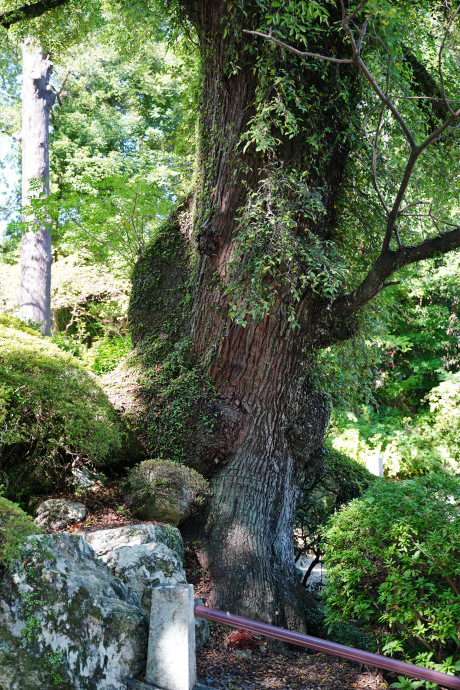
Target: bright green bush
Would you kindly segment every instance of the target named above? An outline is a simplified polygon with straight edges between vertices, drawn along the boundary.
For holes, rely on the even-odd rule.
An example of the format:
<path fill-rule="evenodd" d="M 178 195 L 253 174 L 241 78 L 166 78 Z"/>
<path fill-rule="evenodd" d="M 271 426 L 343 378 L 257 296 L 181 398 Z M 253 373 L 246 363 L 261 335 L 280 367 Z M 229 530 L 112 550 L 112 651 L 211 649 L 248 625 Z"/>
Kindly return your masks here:
<path fill-rule="evenodd" d="M 83 358 L 93 372 L 98 375 L 103 375 L 115 369 L 123 358 L 131 351 L 131 340 L 129 335 L 125 336 L 116 334 L 109 337 L 101 338 L 93 342 L 92 346 L 85 354 Z"/>
<path fill-rule="evenodd" d="M 363 620 L 376 637 L 380 650 L 387 654 L 398 654 L 408 661 L 439 670 L 460 670 L 460 640 L 459 636 L 460 604 L 460 480 L 446 475 L 433 475 L 403 482 L 381 481 L 374 484 L 362 498 L 353 501 L 333 517 L 325 534 L 327 541 L 325 560 L 328 575 L 325 595 L 327 616 L 330 624 L 354 618 Z"/>
<path fill-rule="evenodd" d="M 20 555 L 20 548 L 22 543 L 27 536 L 41 533 L 41 531 L 35 524 L 32 518 L 28 515 L 17 505 L 4 498 L 0 497 L 0 565 L 10 566 L 17 560 Z"/>
<path fill-rule="evenodd" d="M 342 419 L 339 432 L 333 439 L 332 443 L 334 448 L 348 455 L 362 464 L 366 464 L 368 459 L 377 455 L 383 456 L 385 476 L 403 479 L 447 471 L 458 472 L 460 467 L 460 387 L 459 383 L 460 375 L 455 374 L 432 390 L 426 399 L 431 408 L 415 414 L 387 408 L 383 408 L 377 413 L 367 410 L 358 418 L 349 413 L 347 421 Z"/>
<path fill-rule="evenodd" d="M 116 415 L 106 396 L 93 378 L 75 358 L 61 351 L 46 338 L 8 327 L 0 324 L 0 410 L 1 430 L 0 437 L 1 479 L 7 486 L 14 483 L 16 500 L 20 491 L 25 494 L 63 485 L 65 474 L 63 470 L 75 459 L 97 465 L 105 464 L 121 445 L 121 435 Z"/>

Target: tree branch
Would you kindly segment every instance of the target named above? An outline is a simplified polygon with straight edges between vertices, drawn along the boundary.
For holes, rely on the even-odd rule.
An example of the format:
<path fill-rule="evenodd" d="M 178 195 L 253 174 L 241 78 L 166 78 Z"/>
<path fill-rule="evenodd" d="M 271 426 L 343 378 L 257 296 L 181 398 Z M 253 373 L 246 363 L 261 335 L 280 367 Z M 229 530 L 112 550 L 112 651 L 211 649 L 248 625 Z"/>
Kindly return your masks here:
<path fill-rule="evenodd" d="M 352 64 L 355 59 L 340 59 L 309 52 L 301 51 L 275 38 L 271 35 L 262 33 L 262 32 L 243 29 L 243 33 L 254 35 L 267 39 L 293 53 L 302 57 L 310 57 L 341 64 Z"/>
<path fill-rule="evenodd" d="M 429 238 L 418 244 L 410 246 L 404 246 L 395 251 L 388 251 L 379 256 L 362 282 L 356 289 L 347 295 L 335 299 L 329 307 L 327 317 L 328 321 L 338 319 L 342 321 L 357 312 L 388 285 L 387 280 L 395 271 L 407 265 L 431 258 L 440 254 L 445 254 L 452 250 L 460 247 L 460 225 L 453 230 L 441 235 Z"/>
<path fill-rule="evenodd" d="M 71 221 L 75 223 L 78 227 L 98 243 L 108 247 L 112 249 L 122 256 L 126 260 L 131 263 L 131 259 L 128 254 L 125 253 L 120 250 L 113 244 L 109 242 L 106 242 L 97 237 L 84 227 L 75 219 L 71 217 Z"/>
<path fill-rule="evenodd" d="M 6 29 L 8 29 L 13 25 L 21 21 L 39 17 L 51 10 L 61 6 L 67 4 L 68 0 L 38 0 L 40 1 L 33 4 L 24 4 L 23 6 L 11 11 L 0 13 L 0 26 L 2 26 Z"/>

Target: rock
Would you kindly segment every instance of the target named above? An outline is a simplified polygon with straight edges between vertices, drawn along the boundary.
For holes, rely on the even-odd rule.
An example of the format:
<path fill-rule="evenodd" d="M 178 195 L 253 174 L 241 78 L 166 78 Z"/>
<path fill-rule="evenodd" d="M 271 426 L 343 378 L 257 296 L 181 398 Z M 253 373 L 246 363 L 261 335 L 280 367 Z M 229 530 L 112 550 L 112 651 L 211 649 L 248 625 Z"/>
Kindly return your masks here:
<path fill-rule="evenodd" d="M 183 543 L 179 530 L 170 526 L 145 523 L 81 534 L 95 550 L 97 555 L 107 564 L 113 574 L 121 579 L 138 594 L 146 615 L 150 617 L 150 589 L 161 584 L 179 584 L 186 583 L 186 577 L 182 566 L 183 554 Z M 206 643 L 210 634 L 210 626 L 207 620 L 195 618 L 196 651 L 199 651 Z M 194 603 L 204 604 L 199 598 Z"/>
<path fill-rule="evenodd" d="M 123 485 L 123 494 L 126 504 L 134 515 L 143 520 L 152 520 L 168 523 L 175 526 L 181 523 L 190 515 L 193 505 L 199 503 L 203 497 L 209 493 L 209 484 L 199 473 L 192 469 L 173 461 L 157 458 L 144 461 L 132 469 Z"/>
<path fill-rule="evenodd" d="M 209 638 L 210 634 L 210 626 L 208 621 L 201 618 L 195 617 L 195 630 L 196 652 L 200 651 L 205 645 Z M 195 604 L 203 605 L 203 601 L 200 599 L 195 599 Z"/>
<path fill-rule="evenodd" d="M 252 658 L 252 652 L 249 648 L 248 650 L 234 649 L 234 654 L 239 657 L 246 659 L 248 659 Z"/>
<path fill-rule="evenodd" d="M 137 508 L 137 514 L 144 519 L 156 520 L 176 526 L 186 518 L 190 512 L 190 506 L 189 502 L 182 500 L 177 496 L 172 496 L 168 497 L 164 496 L 154 495 L 154 500 L 148 502 L 141 508 Z"/>
<path fill-rule="evenodd" d="M 89 472 L 86 468 L 76 468 L 72 470 L 73 482 L 72 480 L 75 492 L 78 496 L 90 492 L 98 491 L 105 484 L 102 476 L 98 474 Z"/>
<path fill-rule="evenodd" d="M 163 542 L 179 544 L 183 550 L 180 534 L 177 529 L 169 527 L 165 529 L 153 524 L 141 524 L 83 534 L 95 550 L 99 558 L 105 562 L 113 574 L 122 580 L 138 595 L 145 613 L 150 617 L 151 589 L 161 584 L 186 584 L 186 578 L 180 556 Z"/>
<path fill-rule="evenodd" d="M 182 561 L 184 557 L 184 550 L 182 538 L 179 530 L 169 525 L 160 525 L 153 523 L 131 524 L 120 528 L 107 529 L 90 532 L 79 532 L 92 546 L 100 558 L 119 547 L 153 543 L 161 543 L 177 553 Z"/>
<path fill-rule="evenodd" d="M 145 669 L 148 631 L 148 622 L 137 597 L 127 586 L 113 576 L 86 541 L 79 536 L 66 534 L 30 536 L 23 547 L 22 564 L 14 574 L 0 568 L 0 648 L 0 688 L 11 690 L 33 690 L 58 686 L 64 690 L 125 690 L 128 679 L 135 677 Z"/>
<path fill-rule="evenodd" d="M 78 502 L 74 502 L 63 499 L 48 499 L 39 505 L 36 511 L 36 516 L 35 521 L 38 526 L 54 530 L 61 529 L 79 522 L 85 519 L 86 515 L 86 508 L 84 504 Z"/>

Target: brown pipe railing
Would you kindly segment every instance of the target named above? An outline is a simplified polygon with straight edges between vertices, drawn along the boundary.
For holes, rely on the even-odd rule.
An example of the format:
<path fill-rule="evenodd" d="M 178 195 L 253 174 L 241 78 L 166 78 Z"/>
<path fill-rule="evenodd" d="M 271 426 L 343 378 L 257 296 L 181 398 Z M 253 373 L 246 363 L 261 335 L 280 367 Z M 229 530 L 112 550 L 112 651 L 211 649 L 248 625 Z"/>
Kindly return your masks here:
<path fill-rule="evenodd" d="M 247 618 L 223 612 L 200 605 L 195 605 L 195 616 L 236 628 L 245 630 L 289 643 L 308 648 L 387 670 L 406 676 L 437 683 L 443 687 L 460 690 L 460 678 L 440 672 L 421 667 L 381 655 L 368 652 L 333 642 L 291 631 L 268 624 L 257 622 Z"/>

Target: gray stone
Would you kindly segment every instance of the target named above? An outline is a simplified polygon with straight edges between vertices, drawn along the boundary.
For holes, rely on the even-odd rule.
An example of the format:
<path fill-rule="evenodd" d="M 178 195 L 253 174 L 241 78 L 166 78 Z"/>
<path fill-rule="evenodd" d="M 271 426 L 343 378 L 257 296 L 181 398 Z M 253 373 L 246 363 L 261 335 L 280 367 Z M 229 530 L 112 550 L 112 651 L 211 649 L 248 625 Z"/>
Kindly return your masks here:
<path fill-rule="evenodd" d="M 79 522 L 85 519 L 86 515 L 86 508 L 84 504 L 63 499 L 48 499 L 39 505 L 36 511 L 36 516 L 35 521 L 38 526 L 54 530 L 61 529 Z"/>
<path fill-rule="evenodd" d="M 210 634 L 210 627 L 209 623 L 206 619 L 195 617 L 195 630 L 196 652 L 200 651 L 205 645 L 209 638 Z M 203 605 L 203 601 L 200 599 L 195 599 L 195 604 Z"/>
<path fill-rule="evenodd" d="M 74 491 L 77 495 L 98 491 L 104 484 L 104 480 L 102 476 L 98 474 L 90 472 L 85 468 L 74 468 L 72 471 Z"/>
<path fill-rule="evenodd" d="M 0 571 L 0 644 L 3 648 L 0 658 L 0 688 L 11 690 L 33 690 L 57 686 L 65 690 L 125 690 L 129 679 L 137 676 L 145 669 L 148 622 L 136 595 L 124 584 L 113 576 L 105 565 L 97 557 L 90 545 L 80 537 L 64 533 L 57 535 L 44 535 L 29 537 L 25 544 L 17 572 Z"/>
<path fill-rule="evenodd" d="M 80 533 L 93 547 L 100 558 L 112 551 L 123 546 L 128 546 L 155 543 L 162 543 L 177 553 L 182 561 L 184 557 L 184 550 L 182 538 L 179 530 L 169 525 L 158 525 L 154 523 L 143 523 L 124 526 L 124 527 Z"/>
<path fill-rule="evenodd" d="M 154 587 L 163 584 L 186 584 L 186 579 L 181 560 L 177 553 L 161 542 L 157 541 L 158 537 L 162 537 L 161 530 L 157 530 L 155 525 L 135 525 L 131 526 L 89 533 L 83 535 L 94 548 L 99 558 L 105 562 L 113 574 L 120 579 L 138 595 L 145 613 L 149 618 L 150 612 L 151 592 Z"/>
<path fill-rule="evenodd" d="M 152 590 L 151 613 L 146 678 L 146 682 L 165 690 L 193 690 L 196 680 L 195 632 L 194 615 L 193 585 L 164 585 Z"/>

